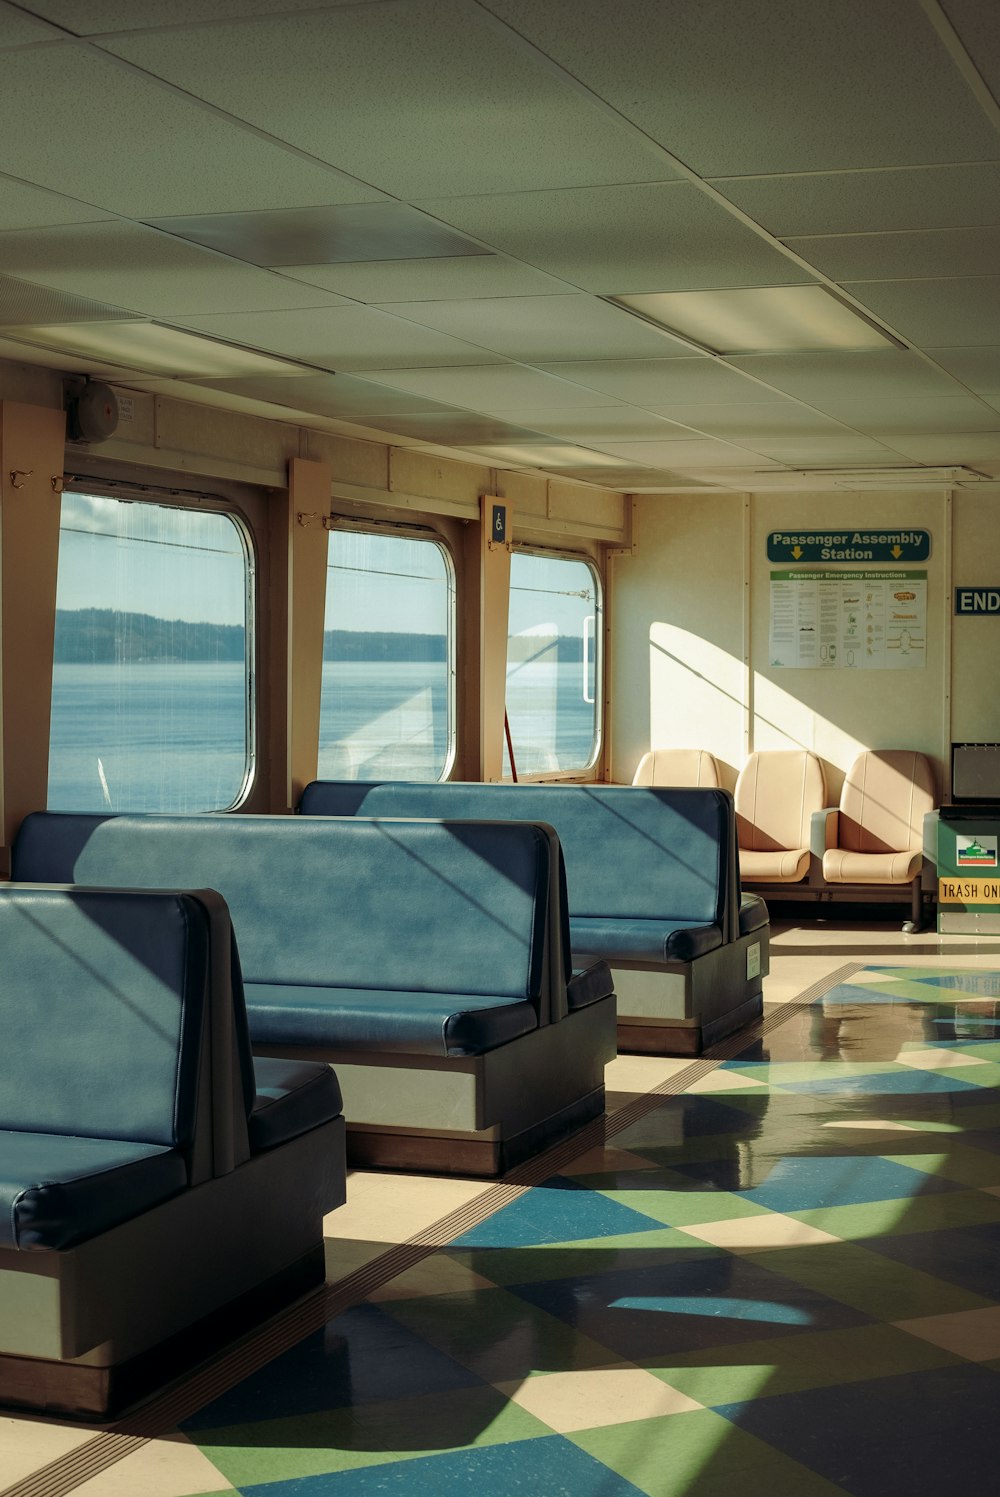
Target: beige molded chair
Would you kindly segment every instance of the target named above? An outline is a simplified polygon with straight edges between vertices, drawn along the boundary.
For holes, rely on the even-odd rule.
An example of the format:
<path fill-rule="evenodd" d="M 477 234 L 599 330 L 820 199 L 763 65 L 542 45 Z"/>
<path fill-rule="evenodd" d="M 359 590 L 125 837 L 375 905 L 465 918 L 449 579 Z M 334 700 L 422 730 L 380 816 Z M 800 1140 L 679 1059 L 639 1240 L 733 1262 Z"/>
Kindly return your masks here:
<path fill-rule="evenodd" d="M 923 754 L 902 750 L 877 750 L 859 754 L 845 779 L 838 810 L 827 812 L 822 869 L 824 882 L 835 885 L 911 886 L 912 917 L 903 930 L 918 930 L 922 921 L 921 874 L 923 862 L 924 817 L 937 806 L 931 765 Z"/>
<path fill-rule="evenodd" d="M 720 782 L 717 762 L 712 754 L 704 750 L 684 749 L 653 749 L 644 754 L 637 767 L 632 781 L 632 785 L 708 788 L 719 788 Z"/>
<path fill-rule="evenodd" d="M 827 800 L 825 776 L 821 761 L 808 751 L 765 751 L 751 754 L 740 772 L 735 790 L 741 878 L 743 882 L 796 883 L 806 878 L 810 867 L 810 840 L 812 815 L 823 810 Z"/>

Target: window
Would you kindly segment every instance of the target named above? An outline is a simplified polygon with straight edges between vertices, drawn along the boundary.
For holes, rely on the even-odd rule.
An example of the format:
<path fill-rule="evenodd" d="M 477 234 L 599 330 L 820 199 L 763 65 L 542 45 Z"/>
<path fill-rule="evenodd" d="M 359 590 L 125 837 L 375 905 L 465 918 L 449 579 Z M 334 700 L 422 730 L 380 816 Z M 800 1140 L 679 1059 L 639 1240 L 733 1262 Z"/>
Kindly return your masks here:
<path fill-rule="evenodd" d="M 598 576 L 592 565 L 582 560 L 516 551 L 511 560 L 506 702 L 517 776 L 584 770 L 595 761 L 600 741 L 600 679 L 601 605 Z M 507 773 L 512 768 L 505 750 Z"/>
<path fill-rule="evenodd" d="M 87 811 L 200 811 L 229 808 L 240 799 L 251 778 L 252 742 L 249 636 L 252 605 L 248 536 L 232 515 L 68 491 L 62 496 L 53 677 L 48 803 L 51 809 Z"/>
<path fill-rule="evenodd" d="M 341 779 L 395 778 L 434 781 L 447 775 L 454 753 L 454 580 L 450 556 L 439 542 L 414 536 L 346 530 L 331 530 L 329 541 L 319 752 L 319 777 Z"/>

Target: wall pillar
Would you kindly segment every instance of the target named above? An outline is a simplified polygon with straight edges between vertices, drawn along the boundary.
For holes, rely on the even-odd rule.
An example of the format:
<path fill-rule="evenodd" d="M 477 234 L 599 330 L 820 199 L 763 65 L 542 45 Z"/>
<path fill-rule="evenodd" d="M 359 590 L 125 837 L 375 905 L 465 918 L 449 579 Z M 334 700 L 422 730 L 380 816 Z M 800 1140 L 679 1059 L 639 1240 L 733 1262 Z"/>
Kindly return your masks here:
<path fill-rule="evenodd" d="M 328 533 L 322 524 L 330 509 L 331 469 L 326 463 L 296 458 L 290 461 L 287 506 L 287 620 L 286 809 L 294 809 L 306 784 L 317 777 L 328 545 Z"/>

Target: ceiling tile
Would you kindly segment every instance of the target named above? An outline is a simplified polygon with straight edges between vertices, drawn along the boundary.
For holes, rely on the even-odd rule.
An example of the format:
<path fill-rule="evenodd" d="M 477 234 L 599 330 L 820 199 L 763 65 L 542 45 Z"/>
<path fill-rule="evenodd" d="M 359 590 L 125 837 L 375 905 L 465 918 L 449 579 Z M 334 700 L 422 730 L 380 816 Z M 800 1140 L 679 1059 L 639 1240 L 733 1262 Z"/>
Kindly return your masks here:
<path fill-rule="evenodd" d="M 826 400 L 870 397 L 877 399 L 889 392 L 898 397 L 913 397 L 956 394 L 954 386 L 947 376 L 930 367 L 917 355 L 904 350 L 889 349 L 860 352 L 837 352 L 785 355 L 748 355 L 731 358 L 728 362 L 774 388 L 805 402 L 823 407 Z"/>
<path fill-rule="evenodd" d="M 31 0 L 33 11 L 82 36 L 120 30 L 139 30 L 168 25 L 199 23 L 269 14 L 278 8 L 286 13 L 317 9 L 317 0 L 143 0 L 140 6 L 133 0 Z M 336 5 L 364 3 L 364 0 L 322 0 L 330 8 Z"/>
<path fill-rule="evenodd" d="M 903 337 L 922 347 L 933 345 L 973 346 L 1000 344 L 1000 275 L 981 275 L 969 277 L 916 280 L 844 282 L 845 288 L 860 302 L 871 309 Z"/>
<path fill-rule="evenodd" d="M 998 32 L 996 10 L 989 0 L 984 5 L 983 0 L 942 0 L 942 8 L 950 20 L 976 68 L 996 99 L 1000 100 L 1000 36 Z"/>
<path fill-rule="evenodd" d="M 219 339 L 282 354 L 328 369 L 345 372 L 373 369 L 428 369 L 438 366 L 457 366 L 483 363 L 483 350 L 369 307 L 347 304 L 333 307 L 214 316 L 178 317 L 177 322 Z"/>
<path fill-rule="evenodd" d="M 641 294 L 614 298 L 657 324 L 716 354 L 887 346 L 892 341 L 825 287 L 813 284 L 690 292 Z"/>
<path fill-rule="evenodd" d="M 691 402 L 762 402 L 771 398 L 768 391 L 727 364 L 707 356 L 680 359 L 633 360 L 556 363 L 545 365 L 548 371 L 602 393 L 646 408 Z"/>
<path fill-rule="evenodd" d="M 77 373 L 106 378 L 117 382 L 122 379 L 141 376 L 139 371 L 126 369 L 122 365 L 97 359 L 91 354 L 75 354 L 62 349 L 56 350 L 18 341 L 18 330 L 14 329 L 11 336 L 0 338 L 0 357 L 17 363 L 59 370 L 64 373 Z"/>
<path fill-rule="evenodd" d="M 1000 161 L 852 172 L 715 179 L 710 185 L 777 237 L 904 231 L 1000 223 Z"/>
<path fill-rule="evenodd" d="M 890 465 L 897 461 L 901 449 L 894 444 L 889 446 L 849 432 L 839 436 L 808 440 L 774 439 L 764 438 L 753 444 L 753 450 L 760 455 L 791 466 L 842 465 Z"/>
<path fill-rule="evenodd" d="M 590 445 L 610 440 L 649 440 L 680 438 L 692 435 L 684 426 L 637 408 L 620 404 L 566 411 L 528 408 L 508 413 L 509 417 L 533 428 L 567 440 L 585 442 Z"/>
<path fill-rule="evenodd" d="M 990 396 L 1000 393 L 1000 340 L 996 345 L 984 347 L 929 347 L 925 351 L 931 358 L 958 381 L 976 394 Z"/>
<path fill-rule="evenodd" d="M 671 405 L 658 408 L 657 415 L 710 436 L 752 446 L 757 438 L 797 436 L 803 438 L 837 434 L 841 429 L 836 422 L 806 406 L 773 400 L 743 404 L 711 404 Z"/>
<path fill-rule="evenodd" d="M 365 303 L 386 304 L 491 297 L 534 296 L 574 292 L 575 288 L 525 264 L 501 255 L 478 254 L 472 256 L 330 265 L 295 265 L 283 267 L 282 273 Z"/>
<path fill-rule="evenodd" d="M 425 257 L 478 256 L 490 254 L 461 235 L 403 203 L 370 202 L 247 213 L 243 212 L 150 219 L 151 225 L 170 234 L 262 267 L 279 268 L 290 264 L 409 260 Z"/>
<path fill-rule="evenodd" d="M 1000 432 L 989 431 L 977 434 L 931 434 L 898 436 L 893 439 L 893 448 L 905 456 L 930 466 L 967 465 L 975 468 L 989 464 L 1000 464 Z"/>
<path fill-rule="evenodd" d="M 547 444 L 548 438 L 541 433 L 486 416 L 475 415 L 455 409 L 449 412 L 422 414 L 391 414 L 367 417 L 365 424 L 374 430 L 384 430 L 388 435 L 412 439 L 424 443 L 447 446 L 476 446 L 499 444 Z"/>
<path fill-rule="evenodd" d="M 570 472 L 574 474 L 581 468 L 598 468 L 602 471 L 613 471 L 618 467 L 612 458 L 601 453 L 575 446 L 543 443 L 521 444 L 504 442 L 467 444 L 470 450 L 499 463 L 538 468 L 552 468 Z"/>
<path fill-rule="evenodd" d="M 145 217 L 377 200 L 380 194 L 217 115 L 83 46 L 49 46 L 20 53 L 15 68 L 7 67 L 0 96 L 0 136 L 3 140 L 3 168 L 10 174 L 130 217 Z M 24 121 L 36 119 L 40 100 L 44 100 L 44 130 L 26 129 Z"/>
<path fill-rule="evenodd" d="M 805 271 L 689 183 L 656 183 L 422 200 L 419 207 L 496 248 L 589 291 L 605 294 L 676 291 L 796 284 L 811 279 Z"/>
<path fill-rule="evenodd" d="M 117 307 L 63 292 L 5 275 L 0 275 L 0 326 L 15 326 L 19 324 L 85 322 L 123 320 L 131 320 L 135 314 Z"/>
<path fill-rule="evenodd" d="M 238 263 L 145 227 L 116 221 L 0 234 L 0 270 L 70 293 L 114 302 L 137 312 L 163 318 L 205 312 L 244 312 L 287 308 L 331 306 L 341 300 L 334 295 L 258 268 Z"/>
<path fill-rule="evenodd" d="M 842 282 L 861 280 L 903 279 L 926 277 L 972 277 L 989 275 L 1000 263 L 1000 228 L 1000 224 L 986 227 L 927 230 L 915 232 L 868 234 L 845 234 L 829 237 L 805 236 L 785 240 L 789 247 L 825 275 Z"/>
<path fill-rule="evenodd" d="M 623 492 L 641 492 L 658 491 L 675 478 L 679 481 L 679 476 L 662 470 L 623 465 L 619 467 L 600 466 L 581 468 L 553 469 L 554 474 L 607 487 Z M 699 484 L 691 482 L 689 487 L 698 488 Z"/>
<path fill-rule="evenodd" d="M 657 357 L 673 349 L 689 350 L 665 333 L 660 332 L 629 313 L 583 294 L 496 298 L 465 301 L 418 302 L 386 304 L 397 315 L 457 336 L 500 354 L 528 363 L 591 358 L 597 359 Z"/>
<path fill-rule="evenodd" d="M 719 468 L 733 466 L 744 467 L 753 460 L 753 453 L 744 447 L 729 446 L 725 443 L 706 438 L 689 437 L 688 439 L 654 442 L 604 442 L 601 449 L 650 467 L 682 468 L 687 465 Z"/>
<path fill-rule="evenodd" d="M 950 433 L 975 432 L 992 429 L 996 424 L 982 402 L 967 396 L 957 395 L 953 397 L 906 399 L 848 399 L 824 402 L 824 408 L 829 415 L 855 429 L 875 436 L 880 440 L 894 434 Z"/>
<path fill-rule="evenodd" d="M 919 5 L 871 4 L 869 0 L 828 0 L 807 10 L 769 0 L 698 0 L 698 4 L 655 4 L 648 0 L 553 0 L 488 0 L 494 11 L 702 176 L 716 176 L 995 159 L 997 143 L 990 125 L 944 50 Z M 989 26 L 981 5 L 976 6 L 983 27 Z"/>
<path fill-rule="evenodd" d="M 317 373 L 286 376 L 260 376 L 211 381 L 212 387 L 221 391 L 333 419 L 361 419 L 392 414 L 424 412 L 450 414 L 449 409 L 436 402 L 343 375 Z"/>
<path fill-rule="evenodd" d="M 63 33 L 43 20 L 31 15 L 0 0 L 0 50 L 32 45 L 42 42 L 64 40 Z"/>
<path fill-rule="evenodd" d="M 514 190 L 613 181 L 649 181 L 675 175 L 659 151 L 552 74 L 550 69 L 461 0 L 352 5 L 297 17 L 293 27 L 279 18 L 127 38 L 106 44 L 115 53 L 248 122 L 403 199 L 440 194 Z"/>
<path fill-rule="evenodd" d="M 369 376 L 372 380 L 458 406 L 487 413 L 505 413 L 509 408 L 523 411 L 536 403 L 541 407 L 577 407 L 593 404 L 593 391 L 546 373 L 512 364 L 460 369 L 372 370 Z"/>
<path fill-rule="evenodd" d="M 112 216 L 104 211 L 71 198 L 37 188 L 25 183 L 0 175 L 0 232 L 4 231 L 105 220 Z"/>

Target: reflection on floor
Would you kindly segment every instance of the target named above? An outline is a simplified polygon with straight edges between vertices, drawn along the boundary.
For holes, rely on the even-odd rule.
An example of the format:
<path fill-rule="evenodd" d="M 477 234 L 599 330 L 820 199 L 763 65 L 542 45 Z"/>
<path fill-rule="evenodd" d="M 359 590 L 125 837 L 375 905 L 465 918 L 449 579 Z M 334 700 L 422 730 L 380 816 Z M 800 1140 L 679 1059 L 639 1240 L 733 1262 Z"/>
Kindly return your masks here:
<path fill-rule="evenodd" d="M 764 1034 L 708 1063 L 621 1056 L 610 1069 L 608 1137 L 531 1189 L 368 1175 L 352 1177 L 349 1204 L 329 1219 L 332 1277 L 383 1262 L 388 1247 L 420 1232 L 426 1245 L 400 1273 L 374 1275 L 374 1292 L 185 1419 L 181 1430 L 163 1438 L 106 1434 L 31 1419 L 0 1420 L 0 1455 L 7 1491 L 29 1496 L 176 1497 L 237 1492 L 259 1497 L 428 1497 L 530 1493 L 545 1497 L 716 1497 L 816 1497 L 837 1493 L 926 1497 L 971 1484 L 996 1487 L 995 1413 L 1000 1392 L 1000 1262 L 1000 945 L 898 937 L 881 927 L 841 932 L 801 927 L 778 935 Z"/>

